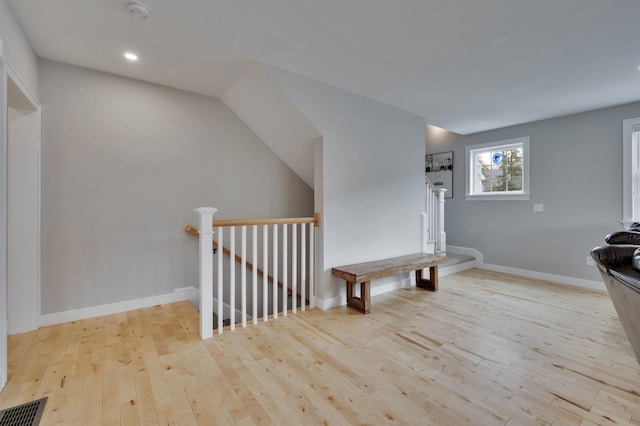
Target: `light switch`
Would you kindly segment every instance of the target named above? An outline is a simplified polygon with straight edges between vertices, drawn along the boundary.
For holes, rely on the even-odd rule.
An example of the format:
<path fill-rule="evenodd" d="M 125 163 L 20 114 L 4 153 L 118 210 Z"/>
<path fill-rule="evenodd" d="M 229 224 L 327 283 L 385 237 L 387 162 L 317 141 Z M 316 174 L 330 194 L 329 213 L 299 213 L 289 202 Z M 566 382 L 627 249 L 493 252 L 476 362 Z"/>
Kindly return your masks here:
<path fill-rule="evenodd" d="M 541 203 L 534 203 L 533 206 L 533 211 L 536 212 L 543 212 L 544 208 L 543 204 Z"/>

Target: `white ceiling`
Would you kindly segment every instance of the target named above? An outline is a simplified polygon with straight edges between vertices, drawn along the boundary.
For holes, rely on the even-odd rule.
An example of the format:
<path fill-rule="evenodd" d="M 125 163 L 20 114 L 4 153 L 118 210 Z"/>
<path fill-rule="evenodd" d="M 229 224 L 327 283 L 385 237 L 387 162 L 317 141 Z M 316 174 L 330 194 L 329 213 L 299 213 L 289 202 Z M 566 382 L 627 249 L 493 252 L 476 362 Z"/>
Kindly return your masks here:
<path fill-rule="evenodd" d="M 153 12 L 146 21 L 129 14 L 126 0 L 8 0 L 37 53 L 41 57 L 218 97 L 256 61 L 271 64 L 424 116 L 427 122 L 463 134 L 640 100 L 640 1 L 632 0 L 144 0 Z M 126 49 L 136 51 L 142 59 L 136 64 L 127 63 L 121 56 Z"/>

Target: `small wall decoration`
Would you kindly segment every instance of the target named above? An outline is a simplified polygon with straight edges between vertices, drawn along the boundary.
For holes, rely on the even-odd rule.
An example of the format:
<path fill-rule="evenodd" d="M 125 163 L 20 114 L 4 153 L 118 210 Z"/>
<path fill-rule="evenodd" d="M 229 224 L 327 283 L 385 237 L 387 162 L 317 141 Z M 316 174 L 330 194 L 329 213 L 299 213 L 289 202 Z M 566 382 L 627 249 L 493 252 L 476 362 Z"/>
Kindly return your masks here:
<path fill-rule="evenodd" d="M 453 151 L 447 152 L 426 155 L 425 160 L 425 172 L 426 176 L 436 189 L 444 188 L 448 190 L 445 193 L 445 198 L 453 198 Z"/>

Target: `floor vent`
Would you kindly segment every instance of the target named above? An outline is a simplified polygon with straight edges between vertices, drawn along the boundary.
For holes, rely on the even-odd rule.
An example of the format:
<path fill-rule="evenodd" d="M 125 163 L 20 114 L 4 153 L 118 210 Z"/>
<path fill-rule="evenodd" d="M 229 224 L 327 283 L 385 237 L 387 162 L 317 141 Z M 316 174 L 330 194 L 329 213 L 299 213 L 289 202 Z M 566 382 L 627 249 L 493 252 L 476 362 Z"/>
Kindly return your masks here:
<path fill-rule="evenodd" d="M 45 396 L 44 398 L 0 411 L 0 426 L 35 426 L 39 425 L 47 399 Z"/>

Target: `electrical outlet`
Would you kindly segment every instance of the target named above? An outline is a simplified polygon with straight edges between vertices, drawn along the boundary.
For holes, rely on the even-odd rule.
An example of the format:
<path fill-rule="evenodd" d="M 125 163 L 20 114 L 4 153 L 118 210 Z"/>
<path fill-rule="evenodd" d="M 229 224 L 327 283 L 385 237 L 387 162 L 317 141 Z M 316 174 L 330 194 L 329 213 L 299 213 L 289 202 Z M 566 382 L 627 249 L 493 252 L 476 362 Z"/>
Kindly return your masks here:
<path fill-rule="evenodd" d="M 587 258 L 586 262 L 587 266 L 595 266 L 595 264 L 593 258 L 591 256 L 587 256 Z"/>
<path fill-rule="evenodd" d="M 536 212 L 543 212 L 544 210 L 544 205 L 541 203 L 534 203 L 533 206 L 533 211 Z"/>

